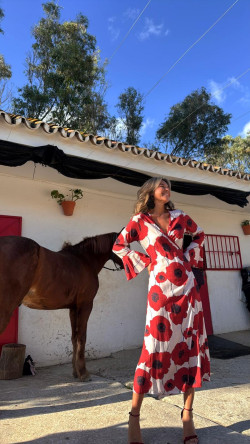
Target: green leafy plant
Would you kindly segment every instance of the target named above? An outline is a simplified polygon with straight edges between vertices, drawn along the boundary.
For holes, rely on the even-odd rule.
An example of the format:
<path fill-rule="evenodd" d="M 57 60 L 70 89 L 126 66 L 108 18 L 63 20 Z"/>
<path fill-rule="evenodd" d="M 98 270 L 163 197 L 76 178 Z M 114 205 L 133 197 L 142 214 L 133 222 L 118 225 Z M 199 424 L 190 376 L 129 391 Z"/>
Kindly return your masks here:
<path fill-rule="evenodd" d="M 250 220 L 245 220 L 241 222 L 241 226 L 245 226 L 250 225 Z"/>
<path fill-rule="evenodd" d="M 65 195 L 61 193 L 57 190 L 52 190 L 51 193 L 51 197 L 54 199 L 56 199 L 58 204 L 61 205 L 63 201 L 70 201 L 68 200 L 75 201 L 83 198 L 83 191 L 80 189 L 70 189 L 70 194 Z"/>

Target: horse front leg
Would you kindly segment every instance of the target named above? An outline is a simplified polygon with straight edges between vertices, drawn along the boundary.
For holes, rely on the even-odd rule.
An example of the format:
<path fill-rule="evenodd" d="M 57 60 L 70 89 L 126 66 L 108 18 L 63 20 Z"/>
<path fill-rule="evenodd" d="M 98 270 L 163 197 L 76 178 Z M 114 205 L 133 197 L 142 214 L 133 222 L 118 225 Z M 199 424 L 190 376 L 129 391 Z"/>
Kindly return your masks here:
<path fill-rule="evenodd" d="M 6 307 L 5 307 L 0 304 L 0 310 L 1 314 L 0 321 L 0 334 L 4 332 L 10 320 L 13 313 L 13 310 L 11 306 L 11 309 L 6 309 Z M 15 306 L 14 309 L 16 308 Z"/>
<path fill-rule="evenodd" d="M 87 381 L 91 380 L 90 375 L 86 368 L 85 359 L 85 348 L 87 332 L 87 324 L 93 305 L 93 300 L 91 303 L 85 304 L 80 308 L 78 308 L 77 313 L 77 332 L 76 349 L 75 366 L 78 378 L 82 381 Z"/>
<path fill-rule="evenodd" d="M 1 288 L 0 291 L 0 334 L 4 332 L 8 324 L 15 309 L 21 304 L 23 299 L 25 295 L 25 293 L 20 295 L 16 294 L 14 290 L 11 293 L 11 288 Z M 11 298 L 5 296 L 7 295 L 11 295 Z"/>
<path fill-rule="evenodd" d="M 73 377 L 75 378 L 79 377 L 78 376 L 76 368 L 76 360 L 77 340 L 77 310 L 75 306 L 74 308 L 70 308 L 70 313 L 69 311 L 71 325 L 72 335 L 71 337 L 73 350 L 72 364 L 73 368 Z"/>

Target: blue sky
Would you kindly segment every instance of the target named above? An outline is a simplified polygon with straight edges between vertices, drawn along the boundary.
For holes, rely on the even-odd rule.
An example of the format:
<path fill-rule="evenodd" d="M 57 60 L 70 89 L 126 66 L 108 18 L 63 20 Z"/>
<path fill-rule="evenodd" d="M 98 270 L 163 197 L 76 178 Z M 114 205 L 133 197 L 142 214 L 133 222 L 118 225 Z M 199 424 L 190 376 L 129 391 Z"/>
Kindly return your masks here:
<path fill-rule="evenodd" d="M 213 94 L 213 101 L 233 116 L 228 131 L 232 136 L 243 135 L 250 129 L 250 71 L 237 80 L 250 66 L 249 50 L 250 44 L 250 29 L 249 25 L 250 9 L 250 0 L 239 0 L 229 12 L 189 51 L 164 78 L 154 90 L 147 95 L 145 101 L 144 120 L 140 144 L 154 142 L 156 131 L 167 115 L 171 106 L 184 99 L 186 95 L 203 86 Z M 118 50 L 107 67 L 107 77 L 109 88 L 106 96 L 109 112 L 113 115 L 117 114 L 115 106 L 119 96 L 128 86 L 133 86 L 143 94 L 147 94 L 152 87 L 196 40 L 233 4 L 235 0 L 152 0 L 132 30 L 122 46 Z M 111 57 L 140 13 L 149 0 L 57 0 L 62 9 L 62 20 L 73 20 L 80 11 L 89 18 L 89 32 L 96 36 L 102 59 Z M 0 0 L 0 6 L 6 15 L 1 24 L 5 34 L 0 36 L 0 53 L 4 55 L 6 62 L 11 65 L 13 73 L 11 81 L 14 94 L 25 83 L 24 70 L 25 58 L 32 45 L 31 28 L 43 15 L 42 0 Z M 232 84 L 222 91 L 218 91 L 230 82 Z"/>

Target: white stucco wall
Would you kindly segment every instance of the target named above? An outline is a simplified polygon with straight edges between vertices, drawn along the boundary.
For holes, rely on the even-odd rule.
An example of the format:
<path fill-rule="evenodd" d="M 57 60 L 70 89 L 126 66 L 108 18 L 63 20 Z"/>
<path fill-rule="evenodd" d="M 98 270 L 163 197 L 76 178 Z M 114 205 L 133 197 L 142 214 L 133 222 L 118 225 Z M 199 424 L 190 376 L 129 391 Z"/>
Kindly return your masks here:
<path fill-rule="evenodd" d="M 22 235 L 34 239 L 41 245 L 54 250 L 59 250 L 65 240 L 74 243 L 81 241 L 83 237 L 114 231 L 119 231 L 127 221 L 132 211 L 132 202 L 125 198 L 111 197 L 101 193 L 84 193 L 84 198 L 78 202 L 74 215 L 70 217 L 65 217 L 57 203 L 50 198 L 50 191 L 56 187 L 54 183 L 39 182 L 7 176 L 1 176 L 0 198 L 1 202 L 1 215 L 22 216 Z M 127 283 L 124 273 L 104 270 L 100 274 L 100 288 L 94 302 L 94 306 L 88 325 L 88 335 L 86 349 L 86 356 L 93 358 L 108 355 L 112 352 L 123 349 L 135 347 L 142 343 L 145 319 L 147 287 L 147 276 L 146 272 L 131 283 Z M 71 361 L 71 336 L 68 310 L 48 311 L 32 310 L 21 305 L 19 312 L 19 342 L 27 345 L 27 351 L 39 365 L 46 365 Z M 114 264 L 109 262 L 110 267 Z"/>
<path fill-rule="evenodd" d="M 226 333 L 232 331 L 244 330 L 250 328 L 250 314 L 247 310 L 245 304 L 245 296 L 241 290 L 242 282 L 240 272 L 236 270 L 235 271 L 219 270 L 213 271 L 209 270 L 206 272 L 207 276 L 208 289 L 212 320 L 214 334 Z M 231 211 L 223 209 L 202 208 L 199 206 L 190 205 L 180 203 L 178 206 L 190 215 L 204 230 L 207 234 L 230 235 L 234 235 L 239 237 L 242 262 L 242 266 L 250 266 L 250 236 L 245 236 L 240 225 L 241 221 L 246 218 L 239 208 L 238 211 Z M 201 198 L 197 198 L 197 204 L 198 204 Z M 207 199 L 203 196 L 203 202 Z"/>
<path fill-rule="evenodd" d="M 119 230 L 124 226 L 130 217 L 137 188 L 126 186 L 127 194 L 119 191 L 123 188 L 115 180 L 113 188 L 106 187 L 106 181 L 95 181 L 96 189 L 88 189 L 88 181 L 84 181 L 84 199 L 78 201 L 74 217 L 64 217 L 60 207 L 50 197 L 50 191 L 55 188 L 62 190 L 74 187 L 81 187 L 81 182 L 63 178 L 56 172 L 48 168 L 37 167 L 36 180 L 32 180 L 34 165 L 30 162 L 25 168 L 30 170 L 30 180 L 23 176 L 23 168 L 14 169 L 1 167 L 0 212 L 4 215 L 22 216 L 23 220 L 22 235 L 32 238 L 42 245 L 53 250 L 60 249 L 64 241 L 79 242 L 83 237 Z M 128 283 L 123 273 L 104 270 L 100 274 L 100 288 L 94 302 L 94 307 L 89 321 L 86 351 L 87 358 L 106 356 L 115 351 L 138 346 L 142 343 L 145 320 L 147 289 L 147 271 Z M 27 353 L 30 353 L 38 365 L 48 365 L 71 361 L 70 323 L 67 309 L 52 312 L 33 310 L 21 306 L 19 320 L 19 342 L 27 345 Z M 243 265 L 250 265 L 250 236 L 244 236 L 239 223 L 248 216 L 238 207 L 233 209 L 210 196 L 195 197 L 173 193 L 172 200 L 176 203 L 176 207 L 185 210 L 208 234 L 226 234 L 239 236 Z M 242 300 L 240 274 L 235 271 L 208 271 L 207 275 L 214 333 L 219 333 L 250 328 L 250 316 Z M 13 173 L 17 174 L 20 177 L 14 177 Z"/>

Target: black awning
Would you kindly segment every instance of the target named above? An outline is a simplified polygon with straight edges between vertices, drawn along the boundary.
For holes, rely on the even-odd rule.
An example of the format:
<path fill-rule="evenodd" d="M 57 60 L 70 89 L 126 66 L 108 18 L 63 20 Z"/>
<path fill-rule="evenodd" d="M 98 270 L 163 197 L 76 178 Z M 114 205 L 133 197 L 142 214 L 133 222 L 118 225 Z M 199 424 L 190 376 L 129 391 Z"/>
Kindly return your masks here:
<path fill-rule="evenodd" d="M 127 184 L 139 187 L 151 176 L 144 174 L 125 168 L 118 167 L 107 163 L 103 163 L 79 157 L 68 155 L 55 146 L 49 145 L 34 147 L 18 144 L 11 142 L 0 140 L 0 164 L 5 166 L 14 167 L 24 165 L 26 162 L 31 161 L 53 168 L 65 176 L 72 178 L 83 179 L 94 179 L 111 178 Z M 247 197 L 250 193 L 238 190 L 192 182 L 184 182 L 171 180 L 172 190 L 181 194 L 194 195 L 201 195 L 210 194 L 224 202 L 242 207 L 246 206 L 248 203 Z"/>

